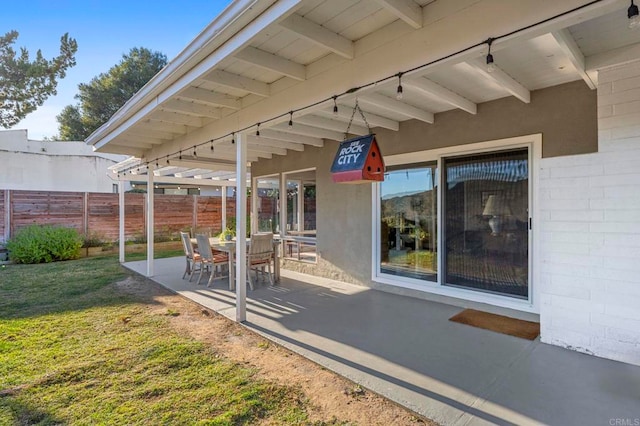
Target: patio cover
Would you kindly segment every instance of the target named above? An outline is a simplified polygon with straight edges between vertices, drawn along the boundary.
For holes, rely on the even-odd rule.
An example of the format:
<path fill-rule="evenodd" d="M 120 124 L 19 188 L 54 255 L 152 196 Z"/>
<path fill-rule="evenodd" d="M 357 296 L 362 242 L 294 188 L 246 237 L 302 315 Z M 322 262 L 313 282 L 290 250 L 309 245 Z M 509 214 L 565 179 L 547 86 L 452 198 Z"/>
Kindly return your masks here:
<path fill-rule="evenodd" d="M 112 172 L 121 179 L 134 173 L 147 178 L 149 188 L 160 175 L 197 181 L 215 180 L 217 172 L 233 172 L 241 202 L 246 195 L 247 167 L 250 163 L 310 146 L 322 147 L 326 140 L 342 141 L 356 98 L 362 107 L 368 123 L 356 117 L 349 133 L 356 135 L 368 134 L 366 124 L 398 131 L 401 122 L 412 119 L 433 124 L 436 114 L 456 108 L 476 115 L 477 104 L 508 96 L 530 103 L 530 91 L 581 79 L 593 90 L 597 84 L 597 69 L 640 57 L 638 33 L 627 30 L 627 0 L 568 0 L 560 2 L 529 0 L 507 3 L 497 0 L 348 0 L 235 0 L 206 27 L 189 45 L 86 141 L 99 151 L 128 154 L 140 159 L 136 164 L 123 164 Z M 247 203 L 238 202 L 237 224 L 244 224 Z M 485 64 L 489 45 L 497 68 L 489 73 Z M 149 232 L 153 233 L 153 195 L 148 196 Z M 244 303 L 244 282 L 238 283 L 238 303 Z M 153 250 L 150 244 L 148 274 L 153 275 Z M 244 280 L 243 262 L 238 263 L 237 279 Z M 245 246 L 241 236 L 237 251 L 241 256 Z M 245 320 L 242 308 L 237 320 Z"/>

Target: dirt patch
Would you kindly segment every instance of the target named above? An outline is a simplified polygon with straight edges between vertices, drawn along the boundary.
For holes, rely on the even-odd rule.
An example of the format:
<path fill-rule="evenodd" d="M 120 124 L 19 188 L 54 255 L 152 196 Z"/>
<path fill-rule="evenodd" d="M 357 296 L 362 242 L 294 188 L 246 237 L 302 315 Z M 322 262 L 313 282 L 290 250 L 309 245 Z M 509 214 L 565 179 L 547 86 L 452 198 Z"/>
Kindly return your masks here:
<path fill-rule="evenodd" d="M 378 395 L 373 393 L 293 352 L 270 341 L 221 315 L 209 310 L 167 290 L 153 282 L 139 277 L 129 277 L 115 284 L 121 291 L 138 296 L 147 304 L 146 309 L 155 314 L 168 316 L 173 327 L 181 334 L 186 334 L 215 348 L 216 352 L 234 362 L 255 368 L 259 377 L 269 381 L 301 389 L 309 400 L 309 421 L 314 422 L 329 422 L 337 420 L 351 424 L 368 425 L 429 425 L 436 424 L 418 417 L 413 413 Z"/>

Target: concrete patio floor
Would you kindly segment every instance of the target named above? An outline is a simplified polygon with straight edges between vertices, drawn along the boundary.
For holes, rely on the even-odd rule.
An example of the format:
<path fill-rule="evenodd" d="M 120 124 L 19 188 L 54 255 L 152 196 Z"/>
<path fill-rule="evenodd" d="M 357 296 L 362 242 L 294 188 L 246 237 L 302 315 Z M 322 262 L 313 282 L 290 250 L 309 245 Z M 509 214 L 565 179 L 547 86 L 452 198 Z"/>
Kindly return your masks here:
<path fill-rule="evenodd" d="M 402 296 L 283 270 L 281 282 L 275 287 L 260 283 L 254 291 L 248 291 L 246 327 L 422 415 L 442 424 L 455 425 L 495 424 L 640 425 L 640 367 L 602 359 L 534 341 L 525 340 L 448 321 L 450 317 L 461 311 L 459 307 Z M 153 281 L 231 319 L 235 319 L 235 294 L 229 290 L 225 279 L 215 281 L 211 289 L 181 279 L 184 263 L 184 258 L 156 259 Z M 146 268 L 145 261 L 124 263 L 127 268 L 144 275 Z"/>

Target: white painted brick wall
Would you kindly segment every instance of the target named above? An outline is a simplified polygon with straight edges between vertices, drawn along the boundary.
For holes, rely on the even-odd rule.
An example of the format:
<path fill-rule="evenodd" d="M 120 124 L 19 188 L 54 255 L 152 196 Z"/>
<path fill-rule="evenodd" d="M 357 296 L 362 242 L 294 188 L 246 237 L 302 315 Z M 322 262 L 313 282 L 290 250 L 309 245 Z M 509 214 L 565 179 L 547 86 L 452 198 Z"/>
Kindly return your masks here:
<path fill-rule="evenodd" d="M 539 271 L 541 326 L 542 341 L 607 358 L 640 365 L 640 61 L 599 72 L 598 102 L 599 153 L 543 159 L 541 163 L 539 196 L 540 202 L 540 255 L 538 261 Z"/>

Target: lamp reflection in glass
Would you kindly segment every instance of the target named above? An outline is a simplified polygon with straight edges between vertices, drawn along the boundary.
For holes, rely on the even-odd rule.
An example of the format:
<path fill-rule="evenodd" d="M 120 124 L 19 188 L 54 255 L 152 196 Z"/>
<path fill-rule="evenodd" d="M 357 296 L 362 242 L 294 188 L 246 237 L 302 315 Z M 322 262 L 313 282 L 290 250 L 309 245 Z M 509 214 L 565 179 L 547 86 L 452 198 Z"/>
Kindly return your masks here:
<path fill-rule="evenodd" d="M 494 236 L 500 234 L 502 231 L 504 223 L 504 217 L 512 214 L 511 210 L 502 196 L 490 195 L 487 200 L 487 202 L 483 211 L 483 216 L 491 216 L 488 223 Z"/>

